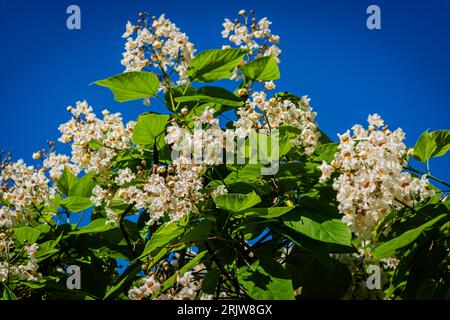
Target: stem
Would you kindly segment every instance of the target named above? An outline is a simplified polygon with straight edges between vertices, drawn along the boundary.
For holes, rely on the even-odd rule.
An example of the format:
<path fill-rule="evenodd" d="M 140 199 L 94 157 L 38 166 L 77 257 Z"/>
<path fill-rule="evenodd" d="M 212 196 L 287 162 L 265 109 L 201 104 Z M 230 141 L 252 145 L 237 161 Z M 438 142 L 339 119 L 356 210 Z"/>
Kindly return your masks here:
<path fill-rule="evenodd" d="M 121 215 L 119 221 L 119 227 L 122 234 L 127 244 L 129 250 L 132 254 L 134 258 L 137 258 L 137 256 L 134 250 L 134 248 L 131 242 L 128 234 L 126 230 L 123 221 L 124 223 L 124 217 L 131 211 L 134 206 L 134 204 L 130 204 Z"/>
<path fill-rule="evenodd" d="M 205 241 L 205 245 L 208 251 L 212 253 L 212 258 L 213 260 L 222 272 L 222 273 L 227 279 L 230 283 L 235 284 L 235 291 L 237 296 L 239 296 L 239 284 L 234 281 L 234 280 L 224 268 L 213 252 L 212 248 L 210 246 L 207 241 Z"/>
<path fill-rule="evenodd" d="M 416 210 L 412 207 L 408 205 L 402 201 L 395 198 L 395 201 L 399 202 L 401 204 L 411 210 L 415 213 L 421 215 L 426 218 L 428 219 L 432 219 L 431 217 L 426 214 L 423 213 Z"/>
<path fill-rule="evenodd" d="M 83 210 L 76 224 L 76 227 L 75 228 L 77 229 L 81 221 L 84 216 L 85 210 Z"/>
<path fill-rule="evenodd" d="M 428 173 L 423 172 L 414 168 L 407 166 L 406 165 L 405 169 L 419 174 L 424 174 L 431 179 L 436 181 L 445 186 L 450 188 L 450 184 L 447 183 L 443 181 L 436 177 L 435 177 Z"/>
<path fill-rule="evenodd" d="M 155 142 L 153 149 L 153 163 L 154 165 L 158 165 L 159 163 L 159 155 L 158 150 Z"/>
<path fill-rule="evenodd" d="M 37 211 L 40 217 L 46 222 L 45 218 L 44 218 L 43 214 L 34 203 L 33 201 L 32 204 L 33 208 Z M 47 225 L 49 225 L 53 232 L 54 231 L 56 234 L 56 229 L 51 223 L 47 223 Z"/>

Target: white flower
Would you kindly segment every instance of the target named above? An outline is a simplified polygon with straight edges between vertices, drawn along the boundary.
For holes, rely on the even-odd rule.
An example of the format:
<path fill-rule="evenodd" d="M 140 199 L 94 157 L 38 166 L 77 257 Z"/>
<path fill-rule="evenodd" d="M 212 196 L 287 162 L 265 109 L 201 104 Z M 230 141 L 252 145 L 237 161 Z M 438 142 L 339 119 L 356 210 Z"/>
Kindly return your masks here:
<path fill-rule="evenodd" d="M 32 154 L 32 158 L 36 160 L 36 159 L 40 159 L 41 157 L 41 152 L 39 151 L 37 152 L 36 152 Z"/>
<path fill-rule="evenodd" d="M 79 174 L 79 168 L 74 163 L 70 163 L 70 159 L 68 156 L 61 154 L 57 154 L 53 152 L 48 155 L 48 157 L 43 161 L 43 166 L 49 170 L 49 174 L 51 179 L 57 181 L 60 177 L 65 168 L 70 172 L 75 175 Z"/>
<path fill-rule="evenodd" d="M 125 184 L 129 183 L 137 177 L 132 173 L 131 169 L 127 168 L 125 169 L 119 170 L 117 175 L 115 179 L 115 183 L 119 186 L 123 186 Z"/>
<path fill-rule="evenodd" d="M 132 300 L 140 300 L 146 297 L 149 297 L 161 287 L 161 283 L 157 280 L 155 276 L 152 274 L 151 276 L 147 276 L 143 278 L 140 280 L 141 284 L 141 286 L 136 288 L 131 289 L 128 293 L 129 298 Z"/>
<path fill-rule="evenodd" d="M 76 108 L 70 108 L 68 109 L 74 117 L 67 122 L 59 126 L 61 136 L 58 140 L 63 143 L 72 143 L 71 165 L 71 169 L 76 173 L 81 170 L 98 173 L 102 171 L 110 168 L 112 159 L 121 151 L 131 148 L 131 138 L 135 122 L 131 122 L 124 124 L 120 113 L 111 114 L 107 109 L 102 112 L 103 119 L 98 119 L 93 112 L 92 107 L 88 106 L 87 101 L 76 103 Z M 96 141 L 101 147 L 91 148 L 90 141 Z M 64 168 L 60 163 L 55 171 L 57 177 L 57 170 Z"/>
<path fill-rule="evenodd" d="M 328 180 L 326 179 L 330 178 L 332 172 L 334 171 L 332 166 L 329 165 L 325 162 L 327 161 L 323 161 L 321 165 L 319 167 L 322 173 L 322 177 L 321 175 L 320 180 L 322 182 Z"/>
<path fill-rule="evenodd" d="M 384 122 L 378 114 L 368 116 L 369 127 L 368 131 L 359 125 L 353 126 L 353 136 L 348 129 L 344 134 L 339 134 L 339 150 L 335 155 L 333 162 L 329 165 L 324 162 L 320 167 L 322 174 L 321 181 L 328 179 L 335 170 L 340 174 L 333 180 L 333 187 L 337 192 L 337 199 L 339 203 L 339 210 L 345 214 L 343 221 L 362 239 L 371 240 L 371 233 L 382 217 L 392 208 L 401 208 L 404 204 L 413 206 L 413 199 L 417 196 L 422 200 L 433 195 L 434 191 L 429 188 L 429 183 L 425 176 L 420 179 L 415 178 L 408 173 L 403 171 L 403 166 L 405 162 L 406 148 L 403 142 L 405 135 L 401 128 L 393 131 L 383 128 Z"/>
<path fill-rule="evenodd" d="M 127 38 L 133 34 L 135 29 L 135 28 L 131 23 L 129 20 L 126 25 L 126 30 L 122 36 L 123 38 Z"/>
<path fill-rule="evenodd" d="M 90 197 L 90 201 L 92 202 L 95 207 L 97 207 L 101 206 L 104 200 L 106 200 L 106 199 L 109 194 L 108 190 L 102 188 L 101 186 L 97 185 L 93 188 L 92 192 L 92 196 Z"/>
<path fill-rule="evenodd" d="M 384 122 L 382 118 L 376 113 L 372 115 L 369 115 L 367 120 L 370 126 L 372 126 L 376 128 L 379 128 L 383 126 L 384 124 Z"/>
<path fill-rule="evenodd" d="M 273 35 L 269 27 L 273 23 L 266 18 L 261 19 L 256 23 L 252 23 L 248 21 L 245 10 L 240 10 L 238 14 L 240 22 L 233 23 L 230 19 L 225 19 L 223 24 L 223 30 L 221 33 L 223 38 L 227 38 L 233 44 L 241 48 L 245 48 L 251 50 L 245 58 L 250 61 L 252 58 L 273 55 L 278 64 L 280 62 L 279 58 L 281 51 L 277 46 L 273 44 L 268 47 L 268 43 L 278 43 L 280 39 L 278 35 Z M 235 80 L 241 79 L 235 71 L 230 79 Z"/>
<path fill-rule="evenodd" d="M 228 192 L 227 188 L 223 185 L 219 185 L 217 188 L 212 191 L 211 196 L 214 199 L 219 196 L 228 193 Z"/>
<path fill-rule="evenodd" d="M 245 106 L 237 109 L 238 120 L 234 122 L 236 129 L 236 136 L 242 138 L 254 130 L 258 130 L 263 133 L 267 132 L 282 125 L 289 125 L 300 129 L 300 133 L 297 137 L 292 139 L 291 143 L 297 146 L 303 146 L 306 155 L 312 154 L 319 143 L 320 132 L 318 130 L 315 121 L 316 114 L 309 105 L 309 99 L 306 97 L 302 97 L 299 104 L 295 104 L 289 100 L 284 100 L 272 98 L 267 101 L 267 97 L 265 92 L 254 92 L 251 99 L 248 100 Z"/>
<path fill-rule="evenodd" d="M 38 170 L 31 166 L 26 166 L 23 160 L 20 160 L 6 165 L 0 173 L 0 181 L 6 182 L 11 181 L 12 183 L 10 187 L 3 192 L 3 199 L 7 200 L 14 207 L 19 210 L 24 209 L 31 205 L 49 204 L 50 199 L 54 197 L 56 193 L 55 187 L 49 187 L 49 180 L 45 175 L 45 170 Z"/>
<path fill-rule="evenodd" d="M 265 82 L 264 84 L 264 88 L 267 90 L 272 90 L 276 88 L 276 86 L 273 81 L 268 81 L 270 82 Z"/>
<path fill-rule="evenodd" d="M 128 38 L 125 46 L 125 50 L 121 63 L 125 67 L 125 71 L 139 71 L 148 66 L 152 66 L 158 69 L 162 69 L 162 72 L 167 72 L 169 68 L 173 69 L 179 77 L 177 81 L 177 85 L 183 85 L 187 83 L 188 79 L 186 71 L 191 60 L 193 59 L 195 50 L 193 45 L 185 34 L 163 14 L 152 22 L 150 26 L 136 30 L 136 38 Z M 136 29 L 128 21 L 124 37 L 128 37 L 134 34 Z M 166 90 L 166 84 L 161 83 L 160 89 Z"/>

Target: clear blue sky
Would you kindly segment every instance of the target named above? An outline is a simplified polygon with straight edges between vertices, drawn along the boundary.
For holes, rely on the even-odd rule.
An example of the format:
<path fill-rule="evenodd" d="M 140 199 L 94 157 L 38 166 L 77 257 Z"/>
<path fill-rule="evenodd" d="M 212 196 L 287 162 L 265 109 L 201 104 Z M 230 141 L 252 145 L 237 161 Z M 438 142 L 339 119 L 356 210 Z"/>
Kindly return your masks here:
<path fill-rule="evenodd" d="M 15 158 L 22 158 L 31 163 L 31 152 L 44 147 L 46 139 L 56 139 L 58 125 L 68 119 L 66 105 L 73 105 L 76 100 L 86 99 L 99 113 L 104 108 L 123 113 L 126 120 L 132 120 L 148 109 L 140 102 L 121 104 L 114 101 L 111 93 L 106 89 L 88 85 L 94 81 L 121 72 L 120 60 L 124 41 L 121 37 L 127 20 L 135 20 L 138 12 L 144 10 L 156 15 L 164 13 L 189 35 L 199 51 L 211 48 L 219 48 L 224 42 L 220 35 L 223 18 L 234 17 L 239 8 L 254 9 L 257 17 L 266 16 L 273 21 L 272 30 L 281 37 L 280 46 L 282 50 L 281 79 L 278 83 L 278 89 L 292 91 L 298 95 L 309 94 L 316 111 L 320 127 L 333 138 L 356 123 L 365 123 L 368 113 L 379 112 L 392 128 L 401 127 L 406 131 L 408 146 L 413 145 L 422 131 L 449 128 L 450 72 L 450 0 L 409 1 L 395 0 L 383 1 L 343 0 L 304 1 L 266 0 L 231 1 L 131 0 L 111 1 L 63 0 L 32 1 L 0 0 L 0 37 L 2 42 L 0 54 L 1 129 L 0 148 L 12 151 Z M 79 4 L 82 14 L 82 30 L 72 32 L 66 28 L 66 7 L 71 4 Z M 380 5 L 382 13 L 382 30 L 371 31 L 366 28 L 366 7 L 371 4 Z M 449 159 L 444 157 L 431 161 L 432 174 L 450 181 L 448 169 Z"/>

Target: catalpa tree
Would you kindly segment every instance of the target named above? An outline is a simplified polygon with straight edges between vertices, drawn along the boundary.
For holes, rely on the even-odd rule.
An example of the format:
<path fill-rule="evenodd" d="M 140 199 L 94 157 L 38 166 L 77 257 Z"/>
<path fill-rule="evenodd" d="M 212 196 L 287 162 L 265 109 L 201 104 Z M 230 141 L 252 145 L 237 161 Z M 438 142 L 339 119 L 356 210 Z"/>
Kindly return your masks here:
<path fill-rule="evenodd" d="M 279 37 L 271 32 L 268 18 L 259 19 L 242 10 L 235 21 L 225 19 L 222 36 L 231 42 L 223 48 L 199 52 L 180 29 L 163 15 L 157 18 L 141 12 L 137 24 L 127 23 L 123 36 L 126 40 L 122 62 L 125 72 L 94 83 L 111 90 L 118 102 L 141 100 L 150 108 L 136 120 L 124 123 L 121 115 L 104 110 L 99 117 L 85 100 L 68 109 L 71 119 L 59 126 L 59 142 L 70 147 L 70 155 L 58 153 L 59 144 L 50 142 L 48 149 L 34 152 L 33 157 L 39 164 L 31 167 L 3 152 L 0 170 L 0 288 L 3 299 L 298 299 L 322 298 L 343 299 L 388 299 L 449 298 L 449 236 L 450 228 L 448 184 L 431 175 L 428 165 L 429 158 L 444 156 L 450 147 L 449 130 L 424 132 L 412 149 L 404 145 L 405 133 L 400 129 L 391 130 L 378 114 L 368 115 L 366 126 L 356 124 L 333 141 L 320 129 L 308 97 L 286 92 L 275 92 L 280 60 Z M 227 78 L 234 92 L 210 83 Z M 69 287 L 70 270 L 78 272 L 78 283 Z M 154 103 L 164 105 L 167 112 L 155 113 Z M 423 163 L 422 171 L 413 167 L 411 157 Z"/>

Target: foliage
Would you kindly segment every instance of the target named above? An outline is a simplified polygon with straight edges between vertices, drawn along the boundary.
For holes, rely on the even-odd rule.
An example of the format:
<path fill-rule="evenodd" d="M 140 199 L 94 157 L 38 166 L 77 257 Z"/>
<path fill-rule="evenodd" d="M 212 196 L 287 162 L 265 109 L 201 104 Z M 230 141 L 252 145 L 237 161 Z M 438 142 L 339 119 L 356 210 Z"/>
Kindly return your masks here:
<path fill-rule="evenodd" d="M 241 24 L 225 20 L 223 35 L 241 47 L 209 50 L 194 55 L 193 46 L 177 27 L 163 16 L 151 22 L 148 14 L 142 13 L 138 26 L 128 25 L 124 36 L 128 38 L 123 63 L 128 71 L 94 83 L 111 89 L 118 102 L 140 99 L 163 101 L 168 114 L 158 114 L 151 108 L 134 122 L 123 124 L 120 115 L 103 114 L 103 119 L 97 118 L 85 101 L 70 109 L 73 119 L 60 127 L 62 143 L 72 143 L 72 156 L 55 154 L 55 143 L 50 143 L 50 151 L 37 151 L 33 157 L 44 160 L 41 169 L 27 166 L 4 153 L 0 159 L 0 281 L 3 300 L 26 299 L 258 299 L 300 299 L 323 298 L 445 299 L 450 297 L 449 251 L 450 231 L 448 184 L 411 166 L 409 156 L 427 164 L 432 157 L 444 156 L 450 147 L 448 130 L 424 132 L 413 149 L 405 149 L 400 132 L 389 132 L 375 115 L 370 117 L 367 131 L 354 127 L 355 135 L 341 134 L 339 143 L 333 142 L 318 128 L 308 98 L 284 92 L 267 97 L 275 87 L 273 80 L 280 78 L 278 37 L 271 34 L 267 18 L 251 24 L 246 12 L 240 11 Z M 353 195 L 341 196 L 335 182 L 358 171 L 345 169 L 346 162 L 366 163 L 371 155 L 361 153 L 362 148 L 385 148 L 394 138 L 399 157 L 383 159 L 402 167 L 395 175 L 384 167 L 376 167 L 380 176 L 371 177 L 375 184 L 369 192 L 363 180 L 356 188 L 365 194 L 354 213 L 343 209 Z M 170 157 L 172 151 L 185 152 L 198 147 L 204 151 L 231 132 L 219 125 L 218 117 L 227 111 L 237 119 L 226 124 L 227 129 L 236 129 L 234 138 L 242 138 L 243 163 L 215 163 L 212 157 L 194 164 Z M 256 129 L 260 140 L 279 130 L 279 157 L 269 163 L 251 162 L 251 129 Z M 393 193 L 398 203 L 385 202 L 377 212 L 374 204 L 386 200 L 379 190 L 387 176 L 392 176 L 391 190 L 406 190 L 404 184 L 416 186 L 407 196 Z M 81 266 L 81 290 L 68 290 L 65 269 L 71 265 Z M 381 265 L 382 287 L 371 291 L 366 286 L 368 265 Z M 234 92 L 215 86 L 193 86 L 198 82 L 210 82 L 230 78 L 239 81 Z M 195 141 L 196 122 L 204 129 L 206 137 Z M 260 170 L 275 162 L 278 170 L 267 176 Z M 370 208 L 364 208 L 364 196 L 375 197 Z M 273 45 L 257 44 L 260 38 Z M 370 211 L 373 222 L 364 220 Z M 119 264 L 126 269 L 119 274 Z"/>

